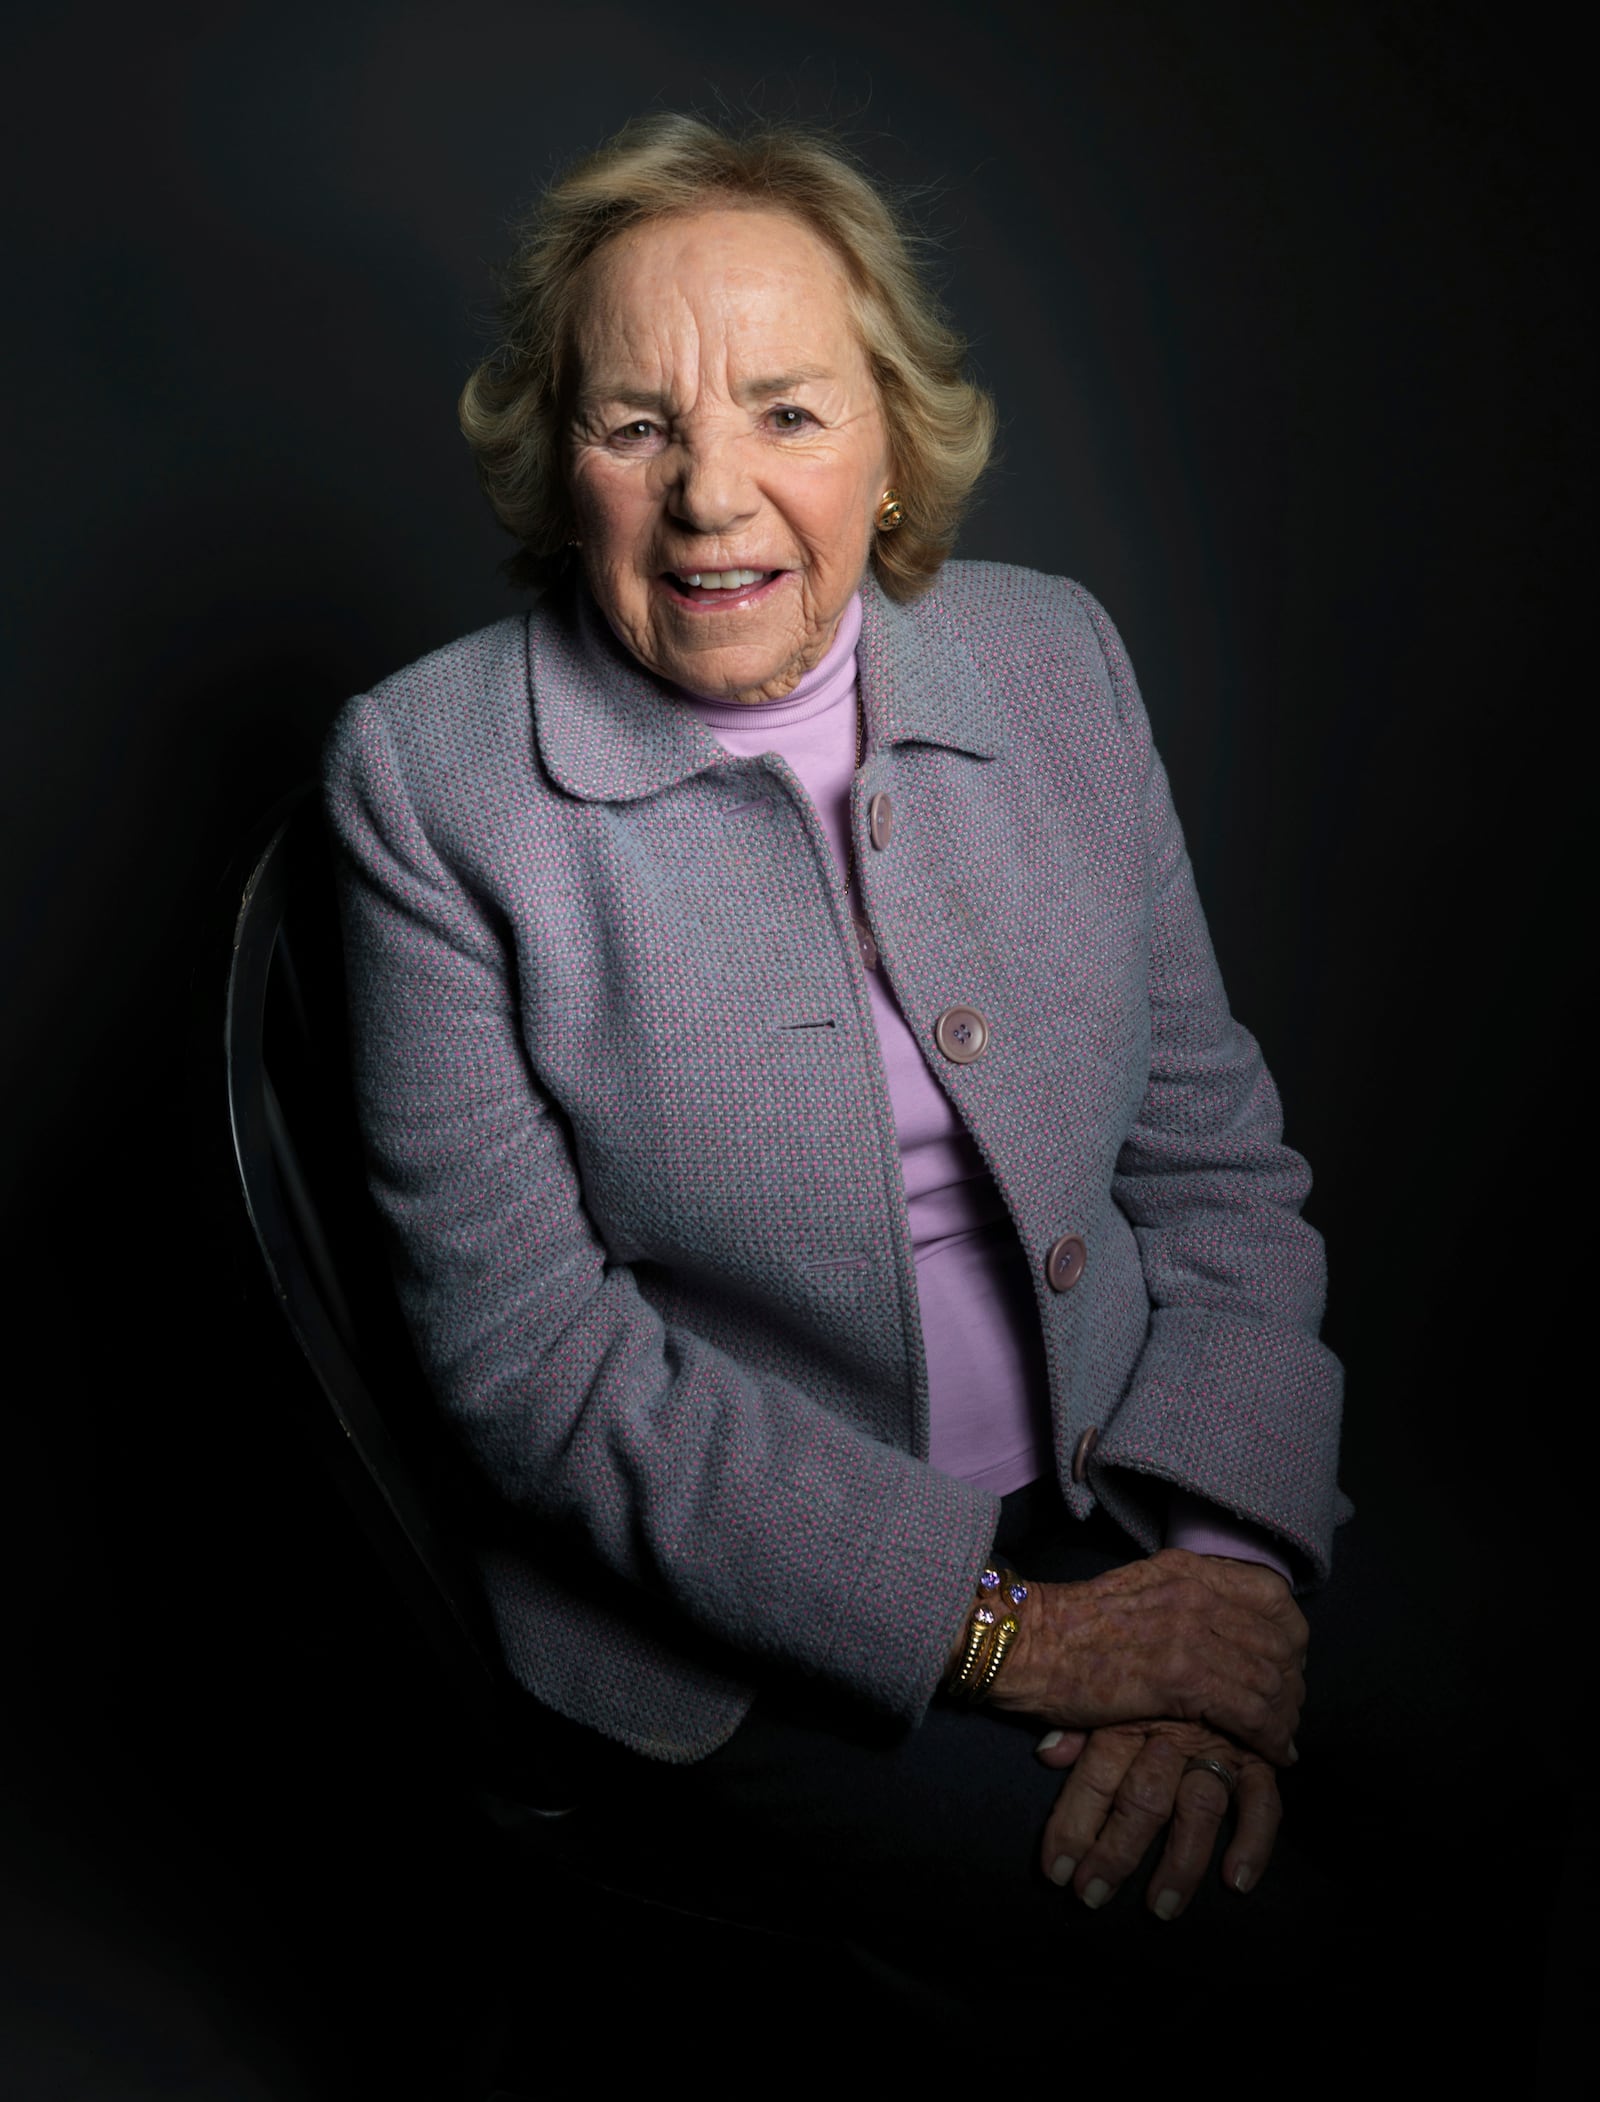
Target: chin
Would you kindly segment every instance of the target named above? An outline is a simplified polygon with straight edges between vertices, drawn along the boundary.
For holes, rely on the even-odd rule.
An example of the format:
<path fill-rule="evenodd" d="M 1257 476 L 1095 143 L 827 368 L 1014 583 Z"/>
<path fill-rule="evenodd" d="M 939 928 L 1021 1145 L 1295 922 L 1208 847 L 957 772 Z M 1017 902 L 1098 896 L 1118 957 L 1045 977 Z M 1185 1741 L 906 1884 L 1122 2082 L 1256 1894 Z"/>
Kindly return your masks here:
<path fill-rule="evenodd" d="M 663 652 L 659 660 L 669 681 L 699 692 L 732 694 L 764 688 L 787 677 L 793 683 L 803 674 L 796 664 L 801 652 L 793 645 L 775 651 L 744 645 L 692 650 L 671 649 Z"/>
<path fill-rule="evenodd" d="M 791 679 L 786 662 L 766 667 L 744 663 L 729 663 L 715 655 L 708 657 L 692 658 L 666 673 L 674 683 L 698 693 L 734 699 L 746 694 L 760 695 L 764 689 L 787 678 L 794 684 L 800 675 L 796 672 Z"/>

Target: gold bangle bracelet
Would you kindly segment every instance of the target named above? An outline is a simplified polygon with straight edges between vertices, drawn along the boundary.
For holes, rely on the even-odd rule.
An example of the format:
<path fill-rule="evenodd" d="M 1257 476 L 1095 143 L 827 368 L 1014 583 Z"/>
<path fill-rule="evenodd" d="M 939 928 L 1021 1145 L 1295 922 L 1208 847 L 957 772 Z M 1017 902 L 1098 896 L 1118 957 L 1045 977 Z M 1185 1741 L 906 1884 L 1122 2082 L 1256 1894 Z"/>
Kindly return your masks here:
<path fill-rule="evenodd" d="M 1009 1614 L 997 1629 L 986 1667 L 972 1694 L 972 1698 L 975 1703 L 985 1696 L 993 1684 L 1004 1661 L 1012 1642 L 1019 1631 L 1019 1622 Z"/>
<path fill-rule="evenodd" d="M 987 1631 L 977 1620 L 975 1614 L 959 1669 L 948 1682 L 952 1691 L 960 1689 L 966 1685 L 974 1668 Z"/>
<path fill-rule="evenodd" d="M 989 1646 L 992 1640 L 995 1615 L 991 1608 L 981 1604 L 974 1611 L 961 1667 L 951 1683 L 951 1691 L 959 1698 L 971 1699 L 976 1680 L 987 1666 Z"/>
<path fill-rule="evenodd" d="M 977 1705 L 991 1687 L 1020 1628 L 1014 1614 L 1006 1611 L 1003 1620 L 999 1608 L 1020 1606 L 1028 1596 L 1028 1585 L 1005 1565 L 987 1564 L 978 1578 L 978 1602 L 974 1608 L 959 1666 L 947 1676 L 945 1687 L 952 1698 L 969 1707 Z"/>

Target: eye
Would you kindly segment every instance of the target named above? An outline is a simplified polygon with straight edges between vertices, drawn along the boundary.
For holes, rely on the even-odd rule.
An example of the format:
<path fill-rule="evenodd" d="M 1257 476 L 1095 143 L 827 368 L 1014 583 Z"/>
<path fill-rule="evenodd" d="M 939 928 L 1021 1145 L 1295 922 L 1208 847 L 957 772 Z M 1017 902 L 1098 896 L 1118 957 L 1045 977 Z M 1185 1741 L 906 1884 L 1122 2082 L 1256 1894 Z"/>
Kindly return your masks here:
<path fill-rule="evenodd" d="M 637 449 L 650 446 L 660 435 L 659 427 L 648 419 L 637 419 L 622 426 L 612 433 L 612 442 L 626 449 Z"/>
<path fill-rule="evenodd" d="M 790 405 L 783 405 L 769 410 L 769 417 L 780 431 L 799 431 L 815 421 L 807 411 Z"/>

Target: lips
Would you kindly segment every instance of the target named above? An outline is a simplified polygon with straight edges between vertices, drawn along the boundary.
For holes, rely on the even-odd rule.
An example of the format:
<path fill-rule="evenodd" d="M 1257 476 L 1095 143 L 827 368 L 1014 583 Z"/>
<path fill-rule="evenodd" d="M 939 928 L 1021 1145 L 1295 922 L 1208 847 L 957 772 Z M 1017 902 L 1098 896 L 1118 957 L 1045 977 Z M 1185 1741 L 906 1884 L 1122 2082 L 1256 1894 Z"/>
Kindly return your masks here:
<path fill-rule="evenodd" d="M 781 569 L 740 567 L 718 570 L 664 571 L 657 581 L 673 603 L 698 610 L 727 610 L 754 602 L 776 589 L 791 572 Z"/>
<path fill-rule="evenodd" d="M 763 569 L 737 568 L 718 571 L 672 572 L 675 580 L 685 587 L 699 590 L 738 589 L 764 580 L 777 572 Z"/>

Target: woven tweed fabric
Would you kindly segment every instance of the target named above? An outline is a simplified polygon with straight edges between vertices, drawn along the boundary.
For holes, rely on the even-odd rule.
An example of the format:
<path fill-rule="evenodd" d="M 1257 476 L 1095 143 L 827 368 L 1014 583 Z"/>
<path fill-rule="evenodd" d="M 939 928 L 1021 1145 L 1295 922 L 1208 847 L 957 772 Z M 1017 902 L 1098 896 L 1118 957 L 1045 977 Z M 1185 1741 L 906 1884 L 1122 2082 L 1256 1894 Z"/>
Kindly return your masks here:
<path fill-rule="evenodd" d="M 338 844 L 357 1081 L 374 1197 L 388 1225 L 403 1305 L 429 1379 L 494 1495 L 477 1555 L 511 1669 L 543 1702 L 654 1757 L 692 1761 L 732 1734 L 765 1668 L 813 1672 L 910 1723 L 925 1710 L 993 1533 L 997 1498 L 927 1467 L 927 1383 L 896 1135 L 842 880 L 811 804 L 782 758 L 739 759 L 607 638 L 581 635 L 572 605 L 554 599 L 448 646 L 346 706 L 325 753 L 326 811 Z M 1168 1484 L 1179 1484 L 1288 1542 L 1306 1582 L 1325 1576 L 1344 1501 L 1335 1484 L 1342 1369 L 1318 1338 L 1326 1280 L 1321 1238 L 1300 1216 L 1310 1173 L 1283 1141 L 1279 1099 L 1255 1041 L 1230 1015 L 1167 784 L 1128 659 L 1104 610 L 1078 585 L 1009 566 L 954 562 L 910 609 L 866 585 L 858 665 L 869 752 L 851 796 L 856 864 L 883 971 L 1000 1189 L 1033 1268 L 1048 1365 L 1057 1472 L 1074 1513 L 1103 1505 L 1146 1549 L 1159 1546 Z M 982 1057 L 954 1065 L 935 1047 L 935 1019 L 953 1004 L 978 1008 L 991 1032 Z M 1088 1248 L 1078 1284 L 1053 1291 L 1044 1257 L 1066 1232 Z M 869 843 L 868 802 L 892 798 L 887 845 Z M 1083 1484 L 1070 1460 L 1088 1426 L 1099 1434 Z"/>

